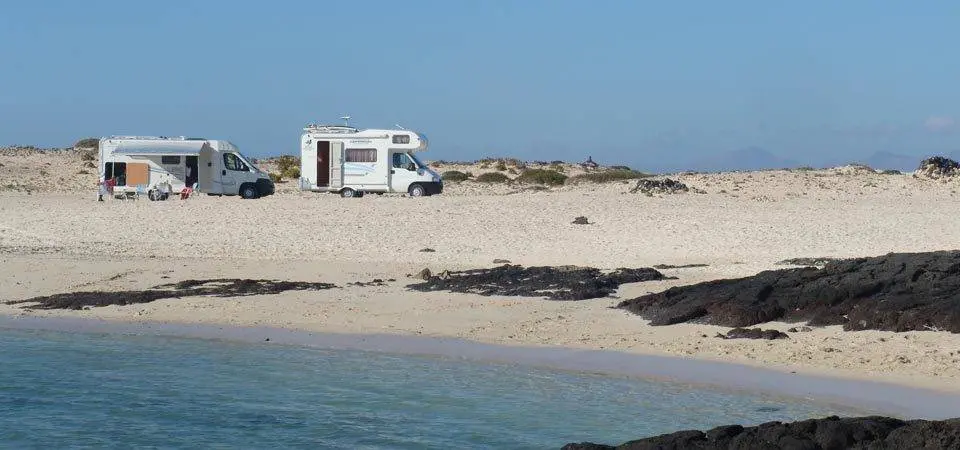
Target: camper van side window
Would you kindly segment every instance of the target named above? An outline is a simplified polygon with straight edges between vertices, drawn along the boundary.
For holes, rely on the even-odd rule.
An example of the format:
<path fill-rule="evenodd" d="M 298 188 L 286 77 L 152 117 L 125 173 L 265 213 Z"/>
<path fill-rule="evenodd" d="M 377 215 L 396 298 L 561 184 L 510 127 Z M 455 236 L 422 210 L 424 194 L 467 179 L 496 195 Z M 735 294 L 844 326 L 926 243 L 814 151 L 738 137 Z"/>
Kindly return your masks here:
<path fill-rule="evenodd" d="M 392 136 L 392 142 L 395 144 L 409 144 L 410 142 L 410 136 L 406 134 L 397 134 Z"/>
<path fill-rule="evenodd" d="M 181 160 L 180 156 L 171 156 L 167 155 L 169 156 L 161 156 L 161 163 L 164 165 L 179 165 L 181 161 Z"/>
<path fill-rule="evenodd" d="M 244 163 L 233 153 L 224 153 L 223 156 L 224 163 L 224 167 L 228 170 L 235 171 L 247 171 L 248 169 Z"/>
<path fill-rule="evenodd" d="M 347 149 L 345 152 L 345 162 L 363 162 L 368 163 L 377 161 L 377 149 Z"/>

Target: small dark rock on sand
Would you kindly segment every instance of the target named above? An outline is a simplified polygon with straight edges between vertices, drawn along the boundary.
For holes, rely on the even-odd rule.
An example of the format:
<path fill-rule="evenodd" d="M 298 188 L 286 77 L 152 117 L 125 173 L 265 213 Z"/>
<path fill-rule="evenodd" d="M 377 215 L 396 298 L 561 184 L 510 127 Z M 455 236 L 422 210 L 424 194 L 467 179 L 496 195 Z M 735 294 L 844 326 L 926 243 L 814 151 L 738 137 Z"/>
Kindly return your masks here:
<path fill-rule="evenodd" d="M 215 297 L 234 297 L 275 294 L 292 290 L 322 290 L 335 288 L 337 286 L 329 283 L 242 279 L 206 279 L 202 280 L 187 280 L 175 283 L 159 285 L 145 290 L 133 291 L 93 291 L 65 293 L 4 302 L 11 305 L 24 303 L 24 309 L 66 309 L 79 310 L 89 307 L 97 307 L 113 305 L 126 305 L 147 303 L 162 299 L 202 296 Z"/>
<path fill-rule="evenodd" d="M 938 251 L 921 253 L 893 253 L 877 257 L 848 259 L 830 262 L 822 268 L 806 267 L 765 271 L 751 277 L 717 280 L 678 287 L 620 302 L 617 307 L 639 315 L 655 326 L 688 322 L 733 327 L 747 327 L 771 321 L 785 321 L 817 326 L 842 325 L 845 330 L 877 330 L 901 332 L 908 331 L 939 330 L 960 333 L 960 251 Z"/>
<path fill-rule="evenodd" d="M 424 280 L 428 280 L 432 277 L 432 273 L 429 268 L 424 268 L 413 277 Z"/>
<path fill-rule="evenodd" d="M 574 224 L 581 225 L 586 225 L 590 224 L 587 218 L 583 216 L 577 216 L 572 223 Z"/>
<path fill-rule="evenodd" d="M 495 264 L 510 264 L 511 262 L 510 260 L 502 259 L 494 259 L 493 262 Z"/>
<path fill-rule="evenodd" d="M 580 300 L 605 297 L 615 292 L 621 284 L 667 279 L 663 274 L 653 268 L 642 268 L 636 269 L 622 268 L 609 273 L 603 273 L 600 269 L 574 266 L 552 267 L 524 267 L 517 265 L 504 265 L 495 268 L 470 270 L 459 272 L 446 272 L 437 276 L 430 276 L 424 283 L 410 284 L 408 288 L 419 291 L 446 291 L 484 295 L 544 297 L 554 300 Z"/>
<path fill-rule="evenodd" d="M 787 331 L 791 333 L 806 332 L 810 332 L 814 330 L 810 327 L 806 326 L 801 326 L 803 327 L 793 327 L 787 330 Z"/>
<path fill-rule="evenodd" d="M 436 250 L 431 248 L 424 248 L 419 251 L 422 252 L 431 253 L 436 252 Z"/>
<path fill-rule="evenodd" d="M 832 416 L 824 418 L 785 423 L 777 421 L 748 427 L 737 425 L 720 426 L 704 432 L 695 430 L 681 431 L 627 442 L 616 446 L 591 443 L 571 443 L 563 446 L 561 450 L 636 450 L 695 449 L 700 450 L 761 449 L 767 450 L 808 449 L 812 450 L 831 449 L 863 449 L 890 450 L 913 449 L 960 449 L 960 419 L 935 420 L 903 420 L 887 417 L 875 416 L 844 418 Z"/>
<path fill-rule="evenodd" d="M 788 335 L 780 331 L 771 329 L 765 330 L 758 328 L 735 328 L 728 331 L 726 335 L 718 333 L 716 337 L 724 339 L 762 339 L 766 340 L 785 339 L 789 339 Z"/>

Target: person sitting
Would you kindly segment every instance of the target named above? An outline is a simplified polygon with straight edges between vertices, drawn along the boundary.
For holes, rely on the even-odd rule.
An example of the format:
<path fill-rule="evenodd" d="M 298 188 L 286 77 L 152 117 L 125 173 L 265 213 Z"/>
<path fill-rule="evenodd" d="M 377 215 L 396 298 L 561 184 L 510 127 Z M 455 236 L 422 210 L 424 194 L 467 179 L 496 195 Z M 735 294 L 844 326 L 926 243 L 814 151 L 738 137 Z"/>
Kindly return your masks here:
<path fill-rule="evenodd" d="M 116 178 L 112 177 L 110 178 L 105 180 L 105 186 L 108 193 L 111 197 L 114 193 L 114 189 L 117 184 L 117 182 Z"/>

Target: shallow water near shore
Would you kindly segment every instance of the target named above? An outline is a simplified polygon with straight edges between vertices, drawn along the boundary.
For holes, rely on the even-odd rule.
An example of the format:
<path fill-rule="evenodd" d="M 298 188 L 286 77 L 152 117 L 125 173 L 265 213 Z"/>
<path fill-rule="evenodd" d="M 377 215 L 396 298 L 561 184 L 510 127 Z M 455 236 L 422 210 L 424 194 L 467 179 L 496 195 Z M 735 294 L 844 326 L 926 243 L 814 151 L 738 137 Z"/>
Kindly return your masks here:
<path fill-rule="evenodd" d="M 859 411 L 793 399 L 717 391 L 681 384 L 582 374 L 511 364 L 480 363 L 449 358 L 401 355 L 355 350 L 335 350 L 266 343 L 229 342 L 175 337 L 0 329 L 0 442 L 19 448 L 164 446 L 181 447 L 442 448 L 558 448 L 569 441 L 619 442 L 648 435 L 734 423 L 753 424 L 771 420 L 794 420 L 835 414 L 852 415 Z"/>

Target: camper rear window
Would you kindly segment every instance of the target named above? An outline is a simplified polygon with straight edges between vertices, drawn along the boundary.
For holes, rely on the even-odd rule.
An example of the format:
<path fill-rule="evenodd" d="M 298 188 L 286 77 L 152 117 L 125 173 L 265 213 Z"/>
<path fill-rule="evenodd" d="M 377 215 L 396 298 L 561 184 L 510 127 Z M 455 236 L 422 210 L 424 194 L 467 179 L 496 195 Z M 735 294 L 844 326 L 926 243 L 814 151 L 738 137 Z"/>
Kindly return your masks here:
<path fill-rule="evenodd" d="M 347 149 L 345 152 L 345 162 L 377 162 L 377 149 Z"/>
<path fill-rule="evenodd" d="M 392 136 L 392 142 L 395 144 L 409 144 L 410 142 L 410 136 L 405 134 L 398 134 Z"/>
<path fill-rule="evenodd" d="M 161 163 L 164 165 L 176 165 L 180 164 L 181 158 L 180 160 L 180 156 L 161 156 Z"/>

